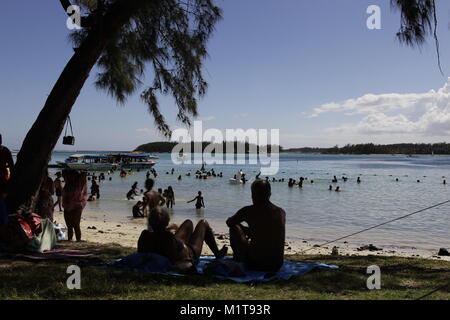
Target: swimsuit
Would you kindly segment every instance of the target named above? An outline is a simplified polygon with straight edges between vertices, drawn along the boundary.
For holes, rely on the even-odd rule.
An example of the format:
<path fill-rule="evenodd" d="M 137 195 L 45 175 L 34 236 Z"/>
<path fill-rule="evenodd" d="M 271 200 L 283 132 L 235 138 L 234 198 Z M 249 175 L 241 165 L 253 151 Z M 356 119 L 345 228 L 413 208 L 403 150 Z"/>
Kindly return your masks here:
<path fill-rule="evenodd" d="M 184 241 L 177 239 L 175 239 L 176 246 L 179 259 L 180 260 L 184 259 L 184 254 L 183 256 L 184 250 L 184 249 L 186 246 L 189 252 L 189 256 L 193 264 L 194 264 L 198 263 L 199 259 L 200 258 L 196 256 L 193 250 L 190 245 L 186 244 L 185 243 Z"/>

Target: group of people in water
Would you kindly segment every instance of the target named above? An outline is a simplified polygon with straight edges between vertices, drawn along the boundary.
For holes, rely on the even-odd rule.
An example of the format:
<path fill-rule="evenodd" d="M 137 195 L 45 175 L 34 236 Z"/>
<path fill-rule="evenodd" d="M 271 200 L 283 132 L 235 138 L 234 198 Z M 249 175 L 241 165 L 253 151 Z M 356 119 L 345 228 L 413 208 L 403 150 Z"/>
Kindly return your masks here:
<path fill-rule="evenodd" d="M 154 180 L 150 178 L 146 178 L 145 184 L 146 192 L 142 189 L 138 193 L 138 182 L 135 182 L 132 186 L 130 190 L 127 194 L 127 200 L 134 200 L 134 196 L 143 195 L 143 199 L 138 201 L 133 207 L 132 211 L 133 217 L 138 218 L 144 217 L 148 215 L 149 209 L 156 200 L 157 205 L 161 206 L 165 205 L 168 209 L 172 209 L 175 204 L 175 194 L 172 186 L 170 186 L 166 189 L 159 188 L 156 194 L 153 189 L 154 184 Z M 198 209 L 205 208 L 204 200 L 201 191 L 198 191 L 198 194 L 191 200 L 186 202 L 188 203 L 196 201 L 195 208 Z"/>

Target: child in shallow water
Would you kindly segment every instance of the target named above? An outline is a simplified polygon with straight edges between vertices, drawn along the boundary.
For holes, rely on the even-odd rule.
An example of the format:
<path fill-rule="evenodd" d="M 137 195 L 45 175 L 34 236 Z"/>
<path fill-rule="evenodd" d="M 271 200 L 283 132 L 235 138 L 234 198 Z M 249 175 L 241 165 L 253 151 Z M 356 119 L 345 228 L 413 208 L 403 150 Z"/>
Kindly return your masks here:
<path fill-rule="evenodd" d="M 195 205 L 196 209 L 201 209 L 202 207 L 205 208 L 204 199 L 201 191 L 198 191 L 198 195 L 193 199 L 189 201 L 186 202 L 188 203 L 192 203 L 190 202 L 196 201 L 196 203 Z"/>

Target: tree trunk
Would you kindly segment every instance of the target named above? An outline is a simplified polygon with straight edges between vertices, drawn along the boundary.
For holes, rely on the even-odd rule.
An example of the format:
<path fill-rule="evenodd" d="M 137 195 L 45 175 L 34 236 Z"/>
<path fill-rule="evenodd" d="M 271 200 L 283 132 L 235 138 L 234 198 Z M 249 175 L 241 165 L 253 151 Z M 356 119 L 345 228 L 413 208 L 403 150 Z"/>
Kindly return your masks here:
<path fill-rule="evenodd" d="M 24 206 L 30 210 L 34 209 L 33 207 L 34 199 L 37 193 L 51 157 L 52 152 L 60 136 L 66 121 L 77 98 L 91 71 L 108 43 L 139 7 L 144 4 L 146 0 L 117 0 L 108 10 L 101 20 L 91 28 L 87 37 L 71 58 L 57 81 L 37 119 L 27 134 L 20 150 L 8 188 L 8 195 L 6 201 L 9 213 L 14 213 L 20 206 Z"/>

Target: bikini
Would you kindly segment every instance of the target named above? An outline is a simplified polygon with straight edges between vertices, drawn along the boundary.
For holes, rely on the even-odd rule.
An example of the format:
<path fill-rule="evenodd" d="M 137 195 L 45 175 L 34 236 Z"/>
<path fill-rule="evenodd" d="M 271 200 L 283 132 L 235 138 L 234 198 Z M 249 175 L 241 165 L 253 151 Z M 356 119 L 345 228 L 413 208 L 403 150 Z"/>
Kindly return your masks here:
<path fill-rule="evenodd" d="M 190 259 L 194 264 L 198 263 L 199 259 L 199 257 L 196 257 L 196 255 L 190 245 L 186 244 L 184 241 L 177 239 L 175 239 L 176 246 L 177 250 L 178 256 L 180 259 L 180 260 L 184 259 L 184 248 L 186 247 L 188 250 Z"/>

